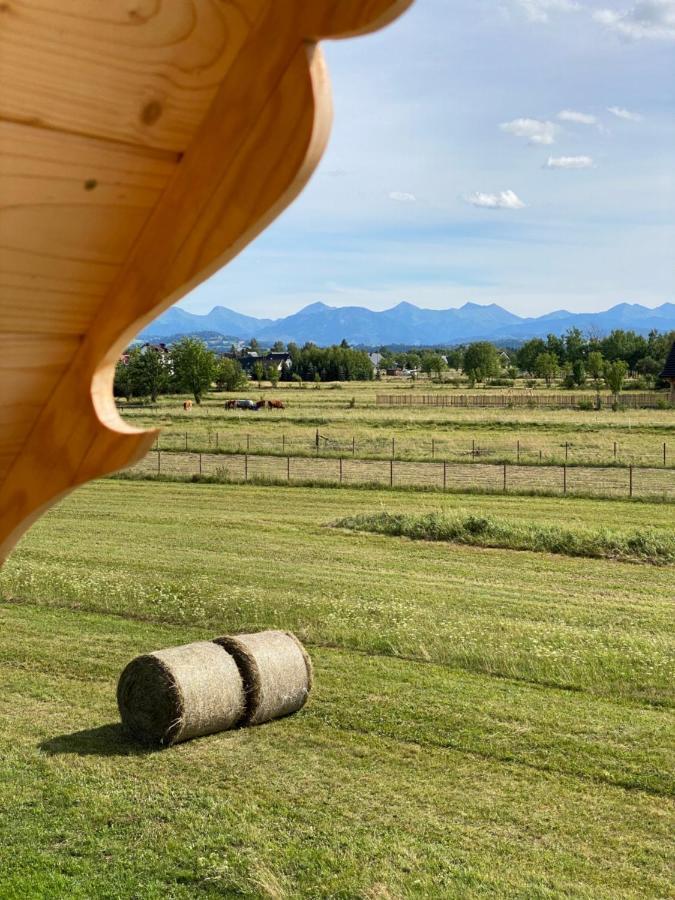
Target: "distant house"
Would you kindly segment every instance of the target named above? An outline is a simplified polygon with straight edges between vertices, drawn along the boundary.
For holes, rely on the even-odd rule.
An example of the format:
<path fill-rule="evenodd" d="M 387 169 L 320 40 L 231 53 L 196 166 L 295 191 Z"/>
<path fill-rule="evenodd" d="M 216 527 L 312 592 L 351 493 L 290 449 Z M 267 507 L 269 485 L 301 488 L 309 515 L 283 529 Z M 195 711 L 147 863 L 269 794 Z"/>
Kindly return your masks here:
<path fill-rule="evenodd" d="M 373 366 L 374 370 L 378 371 L 381 367 L 383 356 L 378 352 L 373 352 L 368 354 L 370 360 Z"/>
<path fill-rule="evenodd" d="M 255 351 L 247 351 L 244 355 L 237 358 L 242 368 L 247 374 L 251 373 L 257 363 L 261 363 L 266 369 L 275 368 L 280 374 L 290 369 L 292 364 L 289 352 L 277 352 L 259 353 Z"/>

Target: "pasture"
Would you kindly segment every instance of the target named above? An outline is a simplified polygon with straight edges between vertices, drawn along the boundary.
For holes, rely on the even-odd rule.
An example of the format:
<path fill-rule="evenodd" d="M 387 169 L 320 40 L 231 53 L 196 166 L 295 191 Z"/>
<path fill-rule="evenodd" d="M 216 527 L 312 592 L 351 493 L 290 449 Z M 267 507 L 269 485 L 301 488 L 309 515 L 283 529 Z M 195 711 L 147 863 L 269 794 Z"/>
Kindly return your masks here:
<path fill-rule="evenodd" d="M 183 397 L 163 397 L 154 408 L 121 406 L 123 418 L 138 426 L 164 428 L 161 448 L 184 450 L 186 443 L 191 450 L 236 452 L 310 454 L 316 451 L 316 431 L 320 436 L 320 454 L 337 456 L 354 452 L 357 457 L 391 458 L 392 450 L 397 459 L 426 461 L 433 458 L 458 461 L 491 460 L 574 464 L 663 466 L 666 444 L 666 466 L 675 466 L 675 413 L 672 409 L 611 411 L 608 407 L 600 410 L 510 409 L 465 409 L 434 407 L 377 407 L 377 393 L 407 393 L 452 392 L 452 388 L 438 388 L 425 382 L 416 385 L 351 382 L 299 388 L 288 383 L 260 388 L 254 383 L 236 394 L 213 393 L 188 413 L 183 410 Z M 285 410 L 263 409 L 256 412 L 223 409 L 226 402 L 236 398 L 283 400 Z"/>
<path fill-rule="evenodd" d="M 433 513 L 494 516 L 517 527 L 560 525 L 580 532 L 606 525 L 617 536 L 647 527 L 666 537 L 672 534 L 672 505 L 543 497 L 436 495 L 409 492 L 106 480 L 84 488 L 48 513 L 23 540 L 0 574 L 0 668 L 2 680 L 0 879 L 2 897 L 363 897 L 663 897 L 672 895 L 674 724 L 673 567 L 498 548 L 432 543 L 330 527 L 346 515 Z M 125 662 L 141 651 L 223 633 L 268 627 L 292 628 L 306 642 L 316 664 L 317 686 L 309 705 L 294 717 L 148 754 L 125 741 L 116 724 L 115 680 Z M 192 428 L 212 413 L 195 410 Z"/>

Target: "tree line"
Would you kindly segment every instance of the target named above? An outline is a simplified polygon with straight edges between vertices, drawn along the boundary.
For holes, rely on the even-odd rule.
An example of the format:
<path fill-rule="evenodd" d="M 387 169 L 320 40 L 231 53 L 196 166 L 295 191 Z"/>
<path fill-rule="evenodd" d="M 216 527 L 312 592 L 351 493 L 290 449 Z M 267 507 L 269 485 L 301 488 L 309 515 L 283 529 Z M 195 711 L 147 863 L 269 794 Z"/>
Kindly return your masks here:
<path fill-rule="evenodd" d="M 603 381 L 615 394 L 619 391 L 628 372 L 641 378 L 645 387 L 654 386 L 675 338 L 675 331 L 664 333 L 653 331 L 646 337 L 633 331 L 615 330 L 603 338 L 591 335 L 586 336 L 577 328 L 571 328 L 562 337 L 550 333 L 546 339 L 533 338 L 518 348 L 500 349 L 490 342 L 482 341 L 447 349 L 393 351 L 382 347 L 382 366 L 387 369 L 399 367 L 442 377 L 444 370 L 451 369 L 463 372 L 470 384 L 497 379 L 505 375 L 512 379 L 521 374 L 544 379 L 548 385 L 559 379 L 566 388 L 584 387 L 591 382 L 597 389 Z"/>
<path fill-rule="evenodd" d="M 199 339 L 186 337 L 166 348 L 149 345 L 130 348 L 117 363 L 114 380 L 114 393 L 116 397 L 133 398 L 150 398 L 154 403 L 162 393 L 191 393 L 198 404 L 213 386 L 221 390 L 236 391 L 248 385 L 248 378 L 235 352 L 220 357 Z M 373 366 L 366 352 L 352 349 L 343 341 L 341 345 L 322 348 L 310 343 L 300 347 L 289 343 L 290 367 L 280 369 L 262 358 L 253 364 L 251 373 L 256 382 L 269 381 L 276 385 L 280 379 L 304 382 L 367 380 L 373 379 Z M 277 343 L 274 349 L 283 350 L 283 345 Z"/>

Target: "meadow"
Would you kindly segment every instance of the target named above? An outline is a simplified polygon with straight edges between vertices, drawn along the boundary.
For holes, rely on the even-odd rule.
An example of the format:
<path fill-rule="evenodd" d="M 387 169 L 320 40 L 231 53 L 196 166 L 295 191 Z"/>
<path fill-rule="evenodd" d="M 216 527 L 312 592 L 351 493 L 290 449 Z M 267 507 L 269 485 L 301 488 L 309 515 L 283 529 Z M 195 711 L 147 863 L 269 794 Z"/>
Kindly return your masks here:
<path fill-rule="evenodd" d="M 672 897 L 675 644 L 673 618 L 675 568 L 637 560 L 594 559 L 548 552 L 422 541 L 340 527 L 342 517 L 380 514 L 491 517 L 517 531 L 559 527 L 583 537 L 603 525 L 617 541 L 642 530 L 672 541 L 672 504 L 542 497 L 442 495 L 397 491 L 106 480 L 84 487 L 47 514 L 26 536 L 0 573 L 0 674 L 4 688 L 0 705 L 0 809 L 0 897 L 273 897 L 399 898 L 408 897 Z M 126 741 L 117 723 L 114 683 L 125 662 L 140 652 L 224 633 L 268 627 L 291 628 L 305 641 L 316 665 L 316 688 L 308 706 L 292 718 L 191 742 L 163 752 L 148 752 Z"/>
<path fill-rule="evenodd" d="M 153 408 L 120 403 L 123 417 L 136 426 L 164 428 L 159 445 L 164 449 L 184 450 L 186 445 L 193 450 L 232 452 L 314 454 L 318 430 L 321 455 L 334 456 L 355 453 L 357 457 L 391 458 L 414 460 L 446 459 L 455 461 L 490 460 L 575 464 L 663 466 L 665 443 L 667 467 L 675 466 L 675 414 L 673 410 L 629 410 L 481 409 L 376 406 L 377 393 L 427 394 L 453 390 L 425 382 L 388 382 L 309 385 L 301 389 L 294 384 L 282 383 L 275 388 L 265 383 L 261 389 L 254 383 L 236 394 L 218 393 L 209 395 L 188 414 L 182 409 L 183 397 L 162 397 Z M 236 397 L 283 399 L 285 410 L 236 411 L 223 409 L 226 401 Z"/>

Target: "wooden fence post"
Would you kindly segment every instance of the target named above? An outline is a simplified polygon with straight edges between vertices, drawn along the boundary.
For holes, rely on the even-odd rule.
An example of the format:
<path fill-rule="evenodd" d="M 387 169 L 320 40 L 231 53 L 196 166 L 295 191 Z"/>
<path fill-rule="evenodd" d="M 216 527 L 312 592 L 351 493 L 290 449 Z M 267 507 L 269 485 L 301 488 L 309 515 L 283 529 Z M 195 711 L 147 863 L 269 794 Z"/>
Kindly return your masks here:
<path fill-rule="evenodd" d="M 633 496 L 633 467 L 632 463 L 629 467 L 629 497 L 632 498 Z"/>
<path fill-rule="evenodd" d="M 244 459 L 245 467 L 245 472 L 244 470 L 245 478 L 245 482 L 249 481 L 248 480 L 248 454 L 245 454 L 245 461 Z"/>

